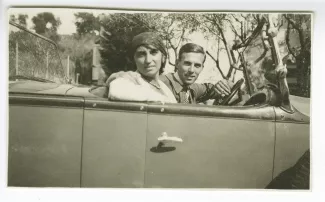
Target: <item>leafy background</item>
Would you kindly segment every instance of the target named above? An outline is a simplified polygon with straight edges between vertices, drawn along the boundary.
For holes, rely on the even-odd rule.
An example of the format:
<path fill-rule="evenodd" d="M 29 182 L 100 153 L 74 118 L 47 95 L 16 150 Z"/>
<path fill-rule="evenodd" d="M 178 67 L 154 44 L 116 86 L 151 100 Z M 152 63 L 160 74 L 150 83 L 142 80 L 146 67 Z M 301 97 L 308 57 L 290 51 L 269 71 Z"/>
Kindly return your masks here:
<path fill-rule="evenodd" d="M 102 84 L 109 75 L 118 71 L 134 70 L 134 65 L 128 54 L 131 39 L 137 34 L 146 31 L 153 31 L 158 33 L 164 40 L 168 49 L 168 61 L 164 73 L 175 71 L 174 67 L 179 49 L 182 45 L 188 42 L 198 43 L 204 47 L 208 54 L 204 69 L 197 82 L 209 82 L 214 83 L 226 75 L 230 67 L 227 51 L 227 48 L 242 45 L 238 52 L 243 53 L 249 76 L 255 91 L 260 88 L 267 82 L 274 82 L 274 63 L 271 58 L 271 52 L 263 37 L 263 33 L 254 33 L 255 29 L 262 25 L 262 14 L 242 13 L 209 13 L 137 12 L 131 13 L 113 12 L 94 15 L 90 9 L 89 12 L 74 12 L 75 19 L 73 23 L 76 28 L 76 33 L 66 35 L 58 34 L 58 29 L 64 19 L 57 18 L 55 12 L 41 12 L 32 17 L 22 13 L 11 14 L 10 20 L 27 28 L 27 19 L 31 19 L 33 24 L 32 29 L 37 33 L 51 39 L 58 44 L 59 50 L 62 60 L 63 67 L 59 68 L 59 63 L 52 59 L 51 75 L 68 75 L 72 82 L 87 85 Z M 288 67 L 288 80 L 292 94 L 306 97 L 310 97 L 311 22 L 312 14 L 278 14 L 273 16 L 278 33 L 277 37 L 283 61 Z M 44 68 L 46 52 L 53 58 L 51 48 L 41 42 L 37 42 L 37 46 L 30 44 L 36 39 L 29 39 L 18 32 L 10 32 L 9 37 L 9 74 L 15 74 L 15 41 L 20 40 L 20 43 L 31 43 L 20 46 L 19 58 L 24 59 L 25 63 L 18 66 L 24 66 L 24 70 L 32 74 L 44 75 Z M 232 72 L 230 79 L 235 81 L 244 75 L 241 68 Z M 24 56 L 24 52 L 33 55 L 33 57 Z M 234 59 L 239 60 L 237 51 Z M 69 63 L 69 75 L 66 71 Z M 96 73 L 96 80 L 92 79 Z"/>

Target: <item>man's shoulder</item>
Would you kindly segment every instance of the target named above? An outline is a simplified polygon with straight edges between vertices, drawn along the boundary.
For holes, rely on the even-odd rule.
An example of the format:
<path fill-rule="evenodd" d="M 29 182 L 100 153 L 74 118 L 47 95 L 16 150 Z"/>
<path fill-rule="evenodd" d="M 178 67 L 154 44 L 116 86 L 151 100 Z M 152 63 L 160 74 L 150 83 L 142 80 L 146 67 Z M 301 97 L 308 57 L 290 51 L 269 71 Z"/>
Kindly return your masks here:
<path fill-rule="evenodd" d="M 166 73 L 168 74 L 160 75 L 159 79 L 160 77 L 160 80 L 164 82 L 165 83 L 172 80 L 173 76 L 173 73 Z"/>

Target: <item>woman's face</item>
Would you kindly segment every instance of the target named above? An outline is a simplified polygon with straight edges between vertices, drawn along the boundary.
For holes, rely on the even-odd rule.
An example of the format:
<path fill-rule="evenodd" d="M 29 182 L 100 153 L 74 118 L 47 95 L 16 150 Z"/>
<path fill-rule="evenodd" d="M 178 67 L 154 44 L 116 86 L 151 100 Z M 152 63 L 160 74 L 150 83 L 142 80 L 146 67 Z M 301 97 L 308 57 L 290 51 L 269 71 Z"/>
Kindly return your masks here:
<path fill-rule="evenodd" d="M 159 75 L 159 70 L 161 67 L 163 58 L 163 54 L 158 49 L 151 45 L 146 46 L 142 45 L 137 48 L 134 55 L 134 59 L 136 64 L 137 70 L 143 75 L 150 78 L 154 78 Z"/>

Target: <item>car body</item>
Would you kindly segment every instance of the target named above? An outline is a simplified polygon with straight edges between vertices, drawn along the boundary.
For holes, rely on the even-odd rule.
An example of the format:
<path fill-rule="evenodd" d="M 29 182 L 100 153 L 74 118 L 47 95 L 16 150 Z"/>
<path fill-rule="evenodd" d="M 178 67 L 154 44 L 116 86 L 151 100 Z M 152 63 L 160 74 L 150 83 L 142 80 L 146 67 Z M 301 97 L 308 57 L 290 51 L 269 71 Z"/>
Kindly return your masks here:
<path fill-rule="evenodd" d="M 310 134 L 309 99 L 303 100 L 298 97 L 293 97 L 294 112 L 289 112 L 278 106 L 272 106 L 268 103 L 246 106 L 221 106 L 174 104 L 166 104 L 150 102 L 113 102 L 102 96 L 98 96 L 93 93 L 94 89 L 89 87 L 25 79 L 17 79 L 9 82 L 9 107 L 8 186 L 39 187 L 99 187 L 144 188 L 264 188 L 280 173 L 293 166 L 310 146 Z"/>

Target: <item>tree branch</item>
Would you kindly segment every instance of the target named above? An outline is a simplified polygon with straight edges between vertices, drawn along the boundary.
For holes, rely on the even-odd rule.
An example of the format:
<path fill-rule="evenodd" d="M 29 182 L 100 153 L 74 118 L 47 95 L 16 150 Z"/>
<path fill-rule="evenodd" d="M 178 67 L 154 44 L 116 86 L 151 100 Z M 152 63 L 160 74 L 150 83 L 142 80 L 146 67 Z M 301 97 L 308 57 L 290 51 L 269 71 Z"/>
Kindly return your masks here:
<path fill-rule="evenodd" d="M 173 66 L 175 66 L 175 64 L 174 64 L 169 60 L 168 60 L 170 65 Z"/>
<path fill-rule="evenodd" d="M 220 33 L 221 37 L 221 39 L 225 47 L 227 54 L 230 66 L 229 70 L 226 77 L 227 78 L 229 79 L 231 75 L 233 68 L 236 62 L 234 58 L 233 52 L 229 50 L 229 48 L 225 37 L 222 29 L 220 25 L 216 20 L 215 18 L 212 20 L 214 24 L 217 28 L 219 33 Z"/>
<path fill-rule="evenodd" d="M 229 22 L 230 25 L 232 30 L 236 37 L 237 36 L 241 41 L 242 43 L 243 41 L 243 36 L 238 34 L 237 30 L 236 29 L 233 25 L 231 21 L 228 19 L 224 19 Z"/>
<path fill-rule="evenodd" d="M 172 19 L 170 25 L 167 26 L 167 30 L 166 34 L 168 35 L 169 34 L 169 30 L 172 25 L 173 25 L 174 21 L 174 19 Z"/>
<path fill-rule="evenodd" d="M 295 58 L 297 57 L 294 52 L 290 44 L 290 40 L 289 36 L 291 28 L 290 30 L 290 25 L 288 22 L 286 33 L 286 38 L 285 36 L 286 43 L 289 53 L 295 57 Z"/>
<path fill-rule="evenodd" d="M 207 25 L 203 24 L 204 27 L 206 28 L 218 38 L 216 39 L 221 39 L 221 36 L 220 38 L 219 33 L 217 33 L 209 27 Z"/>
<path fill-rule="evenodd" d="M 175 59 L 176 61 L 178 57 L 177 56 L 177 47 L 176 49 L 172 49 L 174 50 Z"/>
<path fill-rule="evenodd" d="M 178 48 L 176 47 L 172 44 L 172 42 L 170 38 L 167 38 L 167 40 L 169 43 L 169 44 L 173 50 L 176 49 Z"/>
<path fill-rule="evenodd" d="M 299 28 L 294 20 L 290 18 L 286 15 L 284 15 L 284 16 L 289 23 L 290 24 L 292 25 L 294 29 L 299 30 Z"/>
<path fill-rule="evenodd" d="M 247 20 L 247 16 L 245 17 L 241 12 L 240 16 L 241 14 L 241 17 L 245 19 L 245 22 Z"/>
<path fill-rule="evenodd" d="M 243 43 L 239 44 L 234 46 L 233 49 L 236 50 L 240 48 L 248 46 L 251 42 L 261 30 L 263 27 L 265 23 L 265 19 L 263 18 L 264 20 L 258 24 L 251 35 L 245 39 Z"/>
<path fill-rule="evenodd" d="M 183 39 L 183 37 L 185 33 L 185 28 L 183 28 L 182 33 L 180 37 L 179 41 L 177 45 L 177 49 L 178 48 L 180 44 Z"/>
<path fill-rule="evenodd" d="M 290 18 L 286 15 L 283 16 L 287 19 L 289 25 L 290 24 L 291 24 L 293 28 L 297 30 L 298 31 L 299 39 L 302 52 L 303 50 L 304 52 L 305 48 L 306 43 L 305 45 L 304 35 L 303 31 L 298 27 L 296 22 L 292 19 Z"/>
<path fill-rule="evenodd" d="M 270 49 L 266 47 L 264 40 L 261 41 L 263 41 L 264 49 L 263 53 L 254 61 L 254 64 L 256 64 L 262 60 L 266 55 L 269 50 Z"/>
<path fill-rule="evenodd" d="M 258 22 L 259 22 L 259 18 L 258 15 L 253 14 L 252 16 L 254 19 L 255 20 Z"/>
<path fill-rule="evenodd" d="M 236 19 L 235 14 L 231 14 L 231 15 L 238 23 L 242 23 L 241 22 L 237 17 Z"/>
<path fill-rule="evenodd" d="M 283 25 L 284 25 L 283 20 L 284 19 L 281 19 L 281 23 L 278 27 L 278 32 Z"/>
<path fill-rule="evenodd" d="M 209 52 L 210 51 L 206 51 L 207 55 L 209 55 L 212 59 L 213 60 L 215 61 L 217 69 L 218 69 L 221 75 L 224 79 L 226 78 L 219 65 L 219 60 L 215 59 Z"/>

